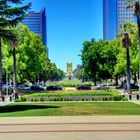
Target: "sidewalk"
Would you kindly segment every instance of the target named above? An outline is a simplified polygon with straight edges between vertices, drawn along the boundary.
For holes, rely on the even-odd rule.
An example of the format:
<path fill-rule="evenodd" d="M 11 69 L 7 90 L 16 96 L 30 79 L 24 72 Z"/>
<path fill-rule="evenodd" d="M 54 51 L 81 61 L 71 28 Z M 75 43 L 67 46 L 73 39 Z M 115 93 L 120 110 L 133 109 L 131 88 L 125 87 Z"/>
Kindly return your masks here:
<path fill-rule="evenodd" d="M 68 117 L 18 117 L 0 118 L 0 140 L 54 140 L 133 140 L 140 140 L 140 116 L 93 116 L 89 117 L 77 116 L 70 116 Z"/>
<path fill-rule="evenodd" d="M 130 102 L 140 105 L 140 100 L 136 101 L 135 100 L 131 100 Z"/>

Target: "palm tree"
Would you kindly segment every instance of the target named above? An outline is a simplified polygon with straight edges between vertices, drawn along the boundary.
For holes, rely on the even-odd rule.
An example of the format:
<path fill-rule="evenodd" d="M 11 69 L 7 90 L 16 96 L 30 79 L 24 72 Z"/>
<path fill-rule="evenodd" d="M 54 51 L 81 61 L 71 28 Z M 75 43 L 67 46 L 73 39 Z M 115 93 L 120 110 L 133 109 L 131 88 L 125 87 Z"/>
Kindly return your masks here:
<path fill-rule="evenodd" d="M 139 95 L 140 93 L 140 0 L 134 0 L 136 1 L 132 0 L 127 0 L 128 4 L 127 2 L 128 5 L 126 9 L 133 9 L 134 11 L 134 15 L 137 19 L 138 34 L 139 46 Z"/>
<path fill-rule="evenodd" d="M 15 99 L 18 99 L 19 97 L 17 87 L 17 79 L 16 75 L 17 77 L 16 66 L 16 48 L 18 44 L 18 40 L 16 39 L 14 39 L 10 41 L 10 45 L 12 49 L 13 47 L 13 92 Z"/>
<path fill-rule="evenodd" d="M 23 3 L 22 2 L 22 0 L 1 0 L 0 3 L 0 96 L 2 96 L 2 40 L 11 40 L 15 38 L 13 33 L 11 29 L 7 29 L 7 27 L 12 27 L 17 25 L 17 23 L 25 18 L 26 14 L 26 11 L 30 8 L 31 4 L 31 3 L 28 4 L 24 6 L 20 7 L 12 7 L 12 5 L 17 4 L 15 5 Z"/>
<path fill-rule="evenodd" d="M 130 79 L 131 79 L 130 72 L 130 62 L 129 49 L 130 45 L 131 47 L 131 42 L 128 34 L 126 33 L 125 33 L 123 38 L 122 41 L 122 45 L 125 49 L 126 47 L 126 53 L 127 67 L 127 85 L 128 93 L 131 94 L 131 90 Z"/>

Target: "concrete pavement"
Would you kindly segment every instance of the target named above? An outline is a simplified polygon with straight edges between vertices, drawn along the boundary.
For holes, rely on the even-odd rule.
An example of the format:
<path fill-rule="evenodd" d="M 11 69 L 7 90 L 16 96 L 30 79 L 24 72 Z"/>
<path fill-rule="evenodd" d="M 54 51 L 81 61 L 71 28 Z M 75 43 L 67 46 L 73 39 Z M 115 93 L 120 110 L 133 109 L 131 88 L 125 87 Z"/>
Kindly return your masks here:
<path fill-rule="evenodd" d="M 104 140 L 133 140 L 140 140 L 140 116 L 92 116 L 88 117 L 78 116 L 72 116 L 67 117 L 16 117 L 0 118 L 0 140 L 54 140 Z"/>

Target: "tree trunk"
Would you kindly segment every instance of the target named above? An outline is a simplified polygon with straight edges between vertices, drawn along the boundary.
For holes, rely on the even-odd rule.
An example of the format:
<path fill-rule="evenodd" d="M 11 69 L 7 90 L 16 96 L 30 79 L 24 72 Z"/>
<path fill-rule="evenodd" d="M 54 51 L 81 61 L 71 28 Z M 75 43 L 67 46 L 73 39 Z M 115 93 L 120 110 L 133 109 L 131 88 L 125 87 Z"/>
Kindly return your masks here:
<path fill-rule="evenodd" d="M 115 78 L 115 85 L 118 85 L 118 75 L 116 75 Z"/>
<path fill-rule="evenodd" d="M 137 76 L 135 72 L 134 77 L 134 84 L 138 83 L 137 82 Z"/>
<path fill-rule="evenodd" d="M 98 85 L 97 84 L 96 75 L 96 73 L 93 79 L 94 83 L 94 86 Z"/>
<path fill-rule="evenodd" d="M 17 89 L 17 82 L 16 73 L 17 75 L 16 70 L 16 49 L 14 46 L 13 51 L 13 92 L 15 99 L 18 99 L 19 97 Z"/>
<path fill-rule="evenodd" d="M 2 43 L 0 38 L 0 96 L 2 97 L 3 96 L 2 93 Z"/>
<path fill-rule="evenodd" d="M 127 66 L 127 89 L 129 94 L 131 94 L 131 90 L 130 79 L 131 79 L 130 74 L 130 59 L 129 52 L 129 48 L 126 48 L 126 52 Z"/>
<path fill-rule="evenodd" d="M 140 93 L 140 16 L 138 14 L 137 21 L 138 30 L 138 34 L 139 46 L 139 95 Z"/>

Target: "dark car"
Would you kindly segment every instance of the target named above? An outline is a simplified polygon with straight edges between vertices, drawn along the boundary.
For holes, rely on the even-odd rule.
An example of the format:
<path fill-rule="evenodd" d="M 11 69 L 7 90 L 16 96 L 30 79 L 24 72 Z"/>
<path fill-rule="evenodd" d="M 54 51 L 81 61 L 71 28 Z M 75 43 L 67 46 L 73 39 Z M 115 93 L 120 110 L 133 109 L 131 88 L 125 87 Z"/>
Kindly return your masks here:
<path fill-rule="evenodd" d="M 123 84 L 121 84 L 117 86 L 116 85 L 116 89 L 122 89 L 127 90 L 127 83 Z M 139 89 L 139 86 L 134 84 L 131 84 L 131 89 Z"/>
<path fill-rule="evenodd" d="M 62 90 L 62 87 L 58 85 L 53 86 L 55 85 L 51 85 L 46 88 L 48 91 L 53 91 Z"/>
<path fill-rule="evenodd" d="M 76 89 L 79 90 L 91 90 L 91 87 L 86 85 L 79 85 L 81 86 L 77 86 Z"/>
<path fill-rule="evenodd" d="M 44 88 L 38 85 L 32 85 L 30 88 L 30 90 L 39 91 L 44 91 Z"/>
<path fill-rule="evenodd" d="M 109 90 L 109 87 L 106 85 L 98 85 L 98 87 L 97 85 L 95 89 L 98 90 Z"/>
<path fill-rule="evenodd" d="M 134 84 L 129 85 L 131 86 L 131 89 L 139 89 L 139 86 Z M 127 90 L 127 83 L 125 83 L 123 87 L 124 90 Z"/>
<path fill-rule="evenodd" d="M 123 89 L 123 84 L 120 84 L 116 86 L 116 89 Z"/>

